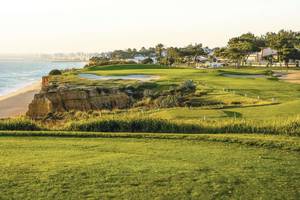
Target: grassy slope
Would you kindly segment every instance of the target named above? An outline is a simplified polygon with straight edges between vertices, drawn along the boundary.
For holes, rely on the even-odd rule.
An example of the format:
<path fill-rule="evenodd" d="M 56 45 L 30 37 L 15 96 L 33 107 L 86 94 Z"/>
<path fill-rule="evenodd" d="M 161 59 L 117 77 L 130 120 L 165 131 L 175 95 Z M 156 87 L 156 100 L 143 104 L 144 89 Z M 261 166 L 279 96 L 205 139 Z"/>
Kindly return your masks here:
<path fill-rule="evenodd" d="M 295 199 L 299 198 L 300 172 L 299 168 L 300 162 L 299 152 L 295 152 L 261 148 L 248 147 L 243 145 L 199 141 L 183 139 L 179 140 L 122 138 L 70 138 L 36 137 L 15 137 L 1 136 L 0 141 L 0 189 L 2 197 L 22 199 L 76 199 L 80 198 L 101 199 L 115 198 L 120 199 L 178 199 L 186 198 L 203 199 Z M 256 137 L 261 139 L 265 137 L 264 141 L 271 140 L 290 140 L 284 137 L 266 136 L 253 136 L 241 135 L 242 140 Z M 227 135 L 221 137 L 234 137 L 231 135 Z"/>
<path fill-rule="evenodd" d="M 73 132 L 15 132 L 0 131 L 0 184 L 1 198 L 16 199 L 81 199 L 85 198 L 96 199 L 155 199 L 266 199 L 298 199 L 300 195 L 300 167 L 300 142 L 299 137 L 234 134 L 212 135 L 204 134 L 198 135 L 184 134 L 95 133 Z M 106 75 L 145 74 L 160 75 L 161 79 L 157 83 L 162 87 L 168 87 L 188 79 L 194 80 L 202 87 L 211 89 L 214 98 L 251 101 L 259 96 L 266 102 L 275 97 L 281 104 L 249 107 L 219 109 L 203 108 L 192 109 L 184 108 L 178 108 L 153 110 L 146 113 L 162 118 L 185 120 L 207 117 L 220 119 L 232 117 L 235 112 L 235 116 L 256 119 L 262 119 L 280 116 L 283 117 L 300 114 L 300 85 L 291 84 L 273 80 L 263 79 L 249 79 L 231 78 L 220 76 L 225 71 L 209 70 L 179 69 L 169 69 L 153 65 L 143 66 L 126 66 L 113 66 L 97 67 L 85 72 Z M 127 81 L 99 82 L 80 80 L 74 75 L 62 76 L 60 81 L 78 84 L 99 85 L 109 85 L 113 83 L 127 84 Z M 234 71 L 233 74 L 242 73 L 261 74 L 265 71 L 254 69 Z M 30 137 L 32 136 L 52 136 L 50 137 Z M 230 92 L 224 93 L 223 88 Z M 232 73 L 230 68 L 226 73 Z"/>

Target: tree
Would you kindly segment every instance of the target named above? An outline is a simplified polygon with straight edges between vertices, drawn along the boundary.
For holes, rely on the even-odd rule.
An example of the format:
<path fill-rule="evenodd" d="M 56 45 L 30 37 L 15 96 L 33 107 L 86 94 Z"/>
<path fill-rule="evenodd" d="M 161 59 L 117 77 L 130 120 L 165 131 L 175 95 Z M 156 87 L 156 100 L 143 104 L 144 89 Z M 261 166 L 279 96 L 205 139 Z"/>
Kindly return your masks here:
<path fill-rule="evenodd" d="M 181 58 L 181 62 L 195 62 L 197 57 L 202 55 L 206 55 L 206 53 L 203 48 L 202 44 L 198 44 L 192 45 L 192 44 L 185 47 L 177 49 L 178 53 Z"/>
<path fill-rule="evenodd" d="M 221 47 L 223 48 L 215 48 L 213 52 L 213 55 L 217 57 L 223 58 L 227 58 L 228 57 L 227 54 L 227 48 L 225 47 Z"/>
<path fill-rule="evenodd" d="M 178 51 L 178 49 L 171 47 L 167 49 L 167 55 L 165 60 L 164 61 L 165 63 L 164 64 L 171 66 L 176 62 L 179 62 L 180 61 L 180 57 Z"/>
<path fill-rule="evenodd" d="M 161 44 L 156 45 L 155 49 L 156 57 L 157 55 L 157 60 L 160 62 L 162 58 L 162 53 L 164 49 L 164 45 L 160 43 Z"/>
<path fill-rule="evenodd" d="M 284 62 L 286 67 L 289 67 L 289 61 L 292 60 L 296 60 L 300 59 L 300 51 L 298 49 L 294 48 L 290 48 L 286 47 L 288 48 L 283 48 L 282 51 L 282 58 Z"/>
<path fill-rule="evenodd" d="M 262 49 L 260 48 L 264 46 L 264 41 L 260 38 L 256 37 L 254 34 L 250 33 L 245 33 L 247 34 L 242 34 L 241 36 L 230 39 L 227 46 L 226 52 L 223 52 L 225 56 L 236 63 L 236 66 L 239 66 L 245 64 L 250 54 L 254 52 L 260 51 Z"/>
<path fill-rule="evenodd" d="M 300 33 L 291 31 L 280 30 L 278 33 L 270 32 L 266 34 L 266 40 L 269 47 L 277 51 L 277 59 L 280 63 L 284 61 L 285 65 L 288 67 L 289 60 L 292 59 L 297 59 L 298 52 L 300 51 L 296 48 L 298 48 L 300 44 Z"/>

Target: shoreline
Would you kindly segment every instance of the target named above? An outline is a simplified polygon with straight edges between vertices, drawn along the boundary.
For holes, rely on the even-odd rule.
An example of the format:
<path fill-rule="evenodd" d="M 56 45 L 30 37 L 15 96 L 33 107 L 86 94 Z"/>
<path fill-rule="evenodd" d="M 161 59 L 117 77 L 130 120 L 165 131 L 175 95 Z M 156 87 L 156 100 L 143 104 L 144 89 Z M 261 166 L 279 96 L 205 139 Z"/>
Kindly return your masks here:
<path fill-rule="evenodd" d="M 38 81 L 28 86 L 21 88 L 14 92 L 10 93 L 6 95 L 0 96 L 0 118 L 4 118 L 15 117 L 26 113 L 28 109 L 28 105 L 30 104 L 33 99 L 35 94 L 39 92 L 41 88 L 41 81 Z"/>

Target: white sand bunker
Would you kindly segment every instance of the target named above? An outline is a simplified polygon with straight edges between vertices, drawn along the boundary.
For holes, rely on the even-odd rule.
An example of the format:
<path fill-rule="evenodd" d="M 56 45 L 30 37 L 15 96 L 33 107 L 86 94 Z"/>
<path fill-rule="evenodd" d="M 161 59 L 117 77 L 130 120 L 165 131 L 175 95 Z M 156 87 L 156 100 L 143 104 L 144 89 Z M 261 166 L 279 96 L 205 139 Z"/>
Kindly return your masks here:
<path fill-rule="evenodd" d="M 133 80 L 146 81 L 155 80 L 159 79 L 159 76 L 145 75 L 132 75 L 114 76 L 104 76 L 92 74 L 79 74 L 79 77 L 82 78 L 93 80 Z"/>

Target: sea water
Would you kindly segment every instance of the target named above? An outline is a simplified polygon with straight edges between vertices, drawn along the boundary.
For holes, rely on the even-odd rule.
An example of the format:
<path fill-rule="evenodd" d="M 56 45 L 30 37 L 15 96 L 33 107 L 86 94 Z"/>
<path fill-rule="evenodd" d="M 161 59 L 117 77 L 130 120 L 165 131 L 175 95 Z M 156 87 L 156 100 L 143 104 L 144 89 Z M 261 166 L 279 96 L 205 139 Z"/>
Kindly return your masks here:
<path fill-rule="evenodd" d="M 53 69 L 62 69 L 81 68 L 86 64 L 83 62 L 56 62 L 46 61 L 24 60 L 0 60 L 0 96 L 6 95 L 6 94 L 17 91 L 17 90 L 30 85 L 42 79 L 41 77 L 46 75 Z"/>

